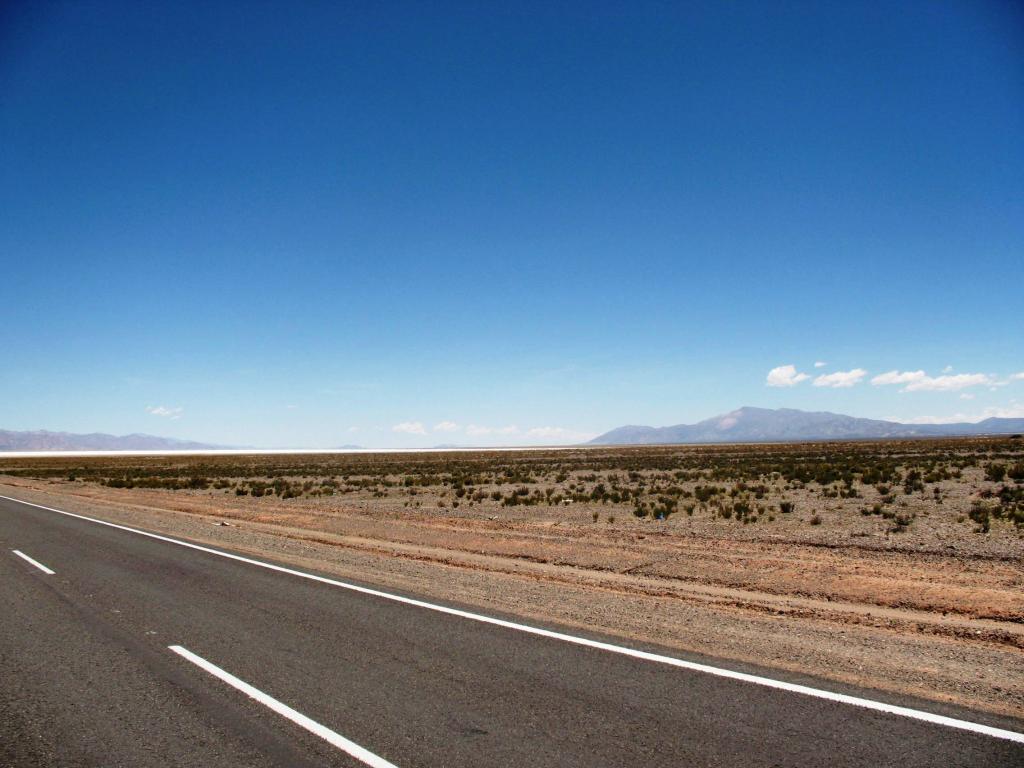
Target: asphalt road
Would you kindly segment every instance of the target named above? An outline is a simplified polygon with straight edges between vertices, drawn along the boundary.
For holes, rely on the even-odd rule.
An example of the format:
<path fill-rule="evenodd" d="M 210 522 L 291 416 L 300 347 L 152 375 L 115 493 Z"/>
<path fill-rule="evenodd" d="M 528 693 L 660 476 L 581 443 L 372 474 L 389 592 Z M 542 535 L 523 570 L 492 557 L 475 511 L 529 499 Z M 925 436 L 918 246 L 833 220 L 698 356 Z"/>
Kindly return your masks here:
<path fill-rule="evenodd" d="M 1024 743 L 1007 738 L 693 670 L 363 593 L 0 498 L 0 766 L 121 766 L 645 766 L 1024 766 Z M 1015 732 L 1024 730 L 1016 721 L 755 669 L 756 674 L 918 709 Z M 734 664 L 702 660 L 725 669 L 740 669 Z"/>

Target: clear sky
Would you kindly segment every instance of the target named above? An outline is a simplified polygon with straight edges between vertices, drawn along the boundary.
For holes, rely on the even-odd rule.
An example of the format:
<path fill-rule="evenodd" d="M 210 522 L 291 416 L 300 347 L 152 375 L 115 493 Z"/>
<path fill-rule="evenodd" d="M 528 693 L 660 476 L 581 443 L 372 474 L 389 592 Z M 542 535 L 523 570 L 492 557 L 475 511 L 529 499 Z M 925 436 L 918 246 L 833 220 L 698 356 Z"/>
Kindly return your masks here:
<path fill-rule="evenodd" d="M 970 1 L 914 3 L 166 3 L 3 3 L 0 23 L 0 428 L 152 433 L 229 444 L 277 447 L 408 446 L 571 442 L 626 423 L 660 425 L 695 421 L 745 405 L 798 407 L 905 420 L 1023 414 L 1024 330 L 1024 11 L 1019 3 Z"/>

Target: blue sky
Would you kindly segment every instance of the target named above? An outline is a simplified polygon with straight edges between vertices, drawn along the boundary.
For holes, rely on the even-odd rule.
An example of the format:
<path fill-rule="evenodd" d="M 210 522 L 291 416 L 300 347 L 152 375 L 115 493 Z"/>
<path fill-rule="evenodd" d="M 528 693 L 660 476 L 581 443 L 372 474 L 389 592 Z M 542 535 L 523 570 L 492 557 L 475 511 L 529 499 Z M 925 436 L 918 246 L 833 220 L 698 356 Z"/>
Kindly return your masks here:
<path fill-rule="evenodd" d="M 661 425 L 694 421 L 744 405 L 821 409 L 904 421 L 1023 413 L 1024 317 L 1024 11 L 1011 2 L 812 3 L 432 4 L 5 4 L 0 14 L 0 301 L 0 428 L 152 433 L 231 444 L 280 447 L 407 446 L 572 442 L 626 423 Z"/>

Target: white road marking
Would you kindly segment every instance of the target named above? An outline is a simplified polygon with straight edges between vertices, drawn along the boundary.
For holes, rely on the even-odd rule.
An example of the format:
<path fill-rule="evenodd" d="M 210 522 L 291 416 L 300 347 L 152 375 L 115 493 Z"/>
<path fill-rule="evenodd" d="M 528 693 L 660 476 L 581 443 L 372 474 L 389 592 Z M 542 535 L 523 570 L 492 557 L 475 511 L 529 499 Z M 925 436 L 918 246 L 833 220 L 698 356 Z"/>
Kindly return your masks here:
<path fill-rule="evenodd" d="M 169 649 L 241 692 L 312 733 L 365 764 L 374 768 L 397 768 L 395 765 L 342 736 L 336 732 L 302 714 L 183 647 L 178 645 L 171 645 Z"/>
<path fill-rule="evenodd" d="M 31 564 L 48 575 L 54 575 L 56 572 L 48 568 L 29 556 L 18 550 L 12 550 L 13 553 Z"/>
<path fill-rule="evenodd" d="M 976 733 L 1024 744 L 1024 733 L 1017 732 L 891 704 L 699 663 L 544 629 L 402 596 L 309 573 L 110 522 L 0 495 L 0 499 L 5 499 L 196 550 L 244 563 L 396 602 L 526 633 L 657 663 L 767 687 Z"/>

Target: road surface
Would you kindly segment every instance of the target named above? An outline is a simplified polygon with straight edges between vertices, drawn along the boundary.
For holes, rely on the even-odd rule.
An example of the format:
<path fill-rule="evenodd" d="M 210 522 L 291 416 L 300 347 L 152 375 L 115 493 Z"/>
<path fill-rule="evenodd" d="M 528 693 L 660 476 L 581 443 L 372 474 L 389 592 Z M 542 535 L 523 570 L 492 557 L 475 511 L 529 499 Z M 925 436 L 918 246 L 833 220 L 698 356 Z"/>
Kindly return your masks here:
<path fill-rule="evenodd" d="M 512 617 L 490 619 L 465 609 L 372 590 L 372 572 L 361 586 L 156 536 L 0 497 L 0 766 L 551 766 L 1024 766 L 1024 729 L 1019 721 L 720 662 L 549 627 L 521 624 Z"/>

